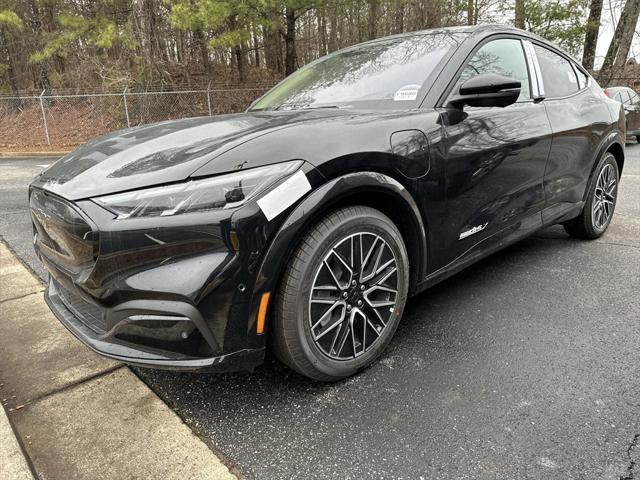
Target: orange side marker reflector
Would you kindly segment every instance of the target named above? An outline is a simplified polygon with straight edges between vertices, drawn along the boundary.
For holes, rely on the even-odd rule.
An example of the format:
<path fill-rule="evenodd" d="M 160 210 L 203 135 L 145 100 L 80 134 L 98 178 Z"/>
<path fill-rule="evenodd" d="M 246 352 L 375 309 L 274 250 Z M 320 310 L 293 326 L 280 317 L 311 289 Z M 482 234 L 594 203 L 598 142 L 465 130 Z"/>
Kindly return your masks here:
<path fill-rule="evenodd" d="M 270 292 L 267 292 L 262 295 L 259 307 L 256 331 L 257 329 L 257 334 L 263 334 L 264 332 L 265 322 L 269 300 L 270 298 Z"/>

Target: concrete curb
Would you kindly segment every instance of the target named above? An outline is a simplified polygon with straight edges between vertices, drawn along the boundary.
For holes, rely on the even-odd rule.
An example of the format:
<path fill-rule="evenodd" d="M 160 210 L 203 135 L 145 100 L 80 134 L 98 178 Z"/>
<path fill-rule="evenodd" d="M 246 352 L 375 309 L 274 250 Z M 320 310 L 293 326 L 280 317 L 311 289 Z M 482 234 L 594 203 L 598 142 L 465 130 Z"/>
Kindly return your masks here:
<path fill-rule="evenodd" d="M 0 418 L 0 479 L 21 480 L 26 477 L 3 472 L 4 464 L 11 466 L 20 460 L 20 444 L 24 447 L 28 475 L 30 464 L 36 477 L 49 480 L 86 479 L 119 480 L 125 478 L 156 478 L 166 480 L 233 480 L 237 478 L 203 441 L 144 383 L 124 365 L 95 355 L 70 334 L 54 317 L 43 301 L 43 285 L 21 262 L 9 248 L 0 240 L 0 388 L 0 396 L 14 430 Z"/>
<path fill-rule="evenodd" d="M 33 475 L 20 445 L 10 424 L 4 408 L 0 407 L 0 478 L 7 480 L 33 480 Z"/>
<path fill-rule="evenodd" d="M 66 151 L 54 151 L 24 152 L 0 152 L 0 158 L 13 158 L 18 159 L 39 158 L 60 157 L 72 151 L 71 149 Z"/>

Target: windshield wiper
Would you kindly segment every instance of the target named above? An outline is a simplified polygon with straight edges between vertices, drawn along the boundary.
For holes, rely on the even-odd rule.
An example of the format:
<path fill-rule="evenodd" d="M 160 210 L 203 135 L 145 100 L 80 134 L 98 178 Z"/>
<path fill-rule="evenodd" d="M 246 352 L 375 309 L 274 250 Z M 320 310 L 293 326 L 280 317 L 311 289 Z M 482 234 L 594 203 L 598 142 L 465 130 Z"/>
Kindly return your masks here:
<path fill-rule="evenodd" d="M 301 110 L 322 109 L 335 109 L 348 108 L 347 106 L 331 105 L 320 105 L 316 106 L 309 104 L 283 104 L 270 108 L 275 111 L 282 110 Z"/>
<path fill-rule="evenodd" d="M 346 106 L 330 105 L 323 105 L 319 106 L 305 106 L 301 108 L 303 109 L 336 109 L 347 108 Z"/>

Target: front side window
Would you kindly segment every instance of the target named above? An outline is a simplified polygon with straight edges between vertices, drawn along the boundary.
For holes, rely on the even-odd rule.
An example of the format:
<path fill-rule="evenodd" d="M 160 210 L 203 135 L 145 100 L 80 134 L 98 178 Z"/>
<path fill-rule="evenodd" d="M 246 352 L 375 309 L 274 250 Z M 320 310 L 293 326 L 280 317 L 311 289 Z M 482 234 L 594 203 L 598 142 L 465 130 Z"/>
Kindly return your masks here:
<path fill-rule="evenodd" d="M 344 108 L 387 109 L 403 109 L 417 107 L 420 101 L 419 90 L 445 57 L 451 54 L 464 39 L 465 35 L 460 33 L 435 33 L 397 37 L 366 44 L 334 53 L 309 64 L 288 77 L 254 104 L 250 110 L 281 110 L 340 107 Z"/>
<path fill-rule="evenodd" d="M 575 72 L 569 61 L 557 54 L 534 43 L 534 48 L 539 64 L 544 85 L 545 95 L 551 98 L 568 96 L 580 90 Z"/>
<path fill-rule="evenodd" d="M 640 95 L 639 95 L 635 92 L 633 91 L 630 93 L 631 97 L 631 105 L 633 105 L 640 106 Z"/>
<path fill-rule="evenodd" d="M 473 55 L 471 59 L 464 68 L 451 94 L 457 94 L 461 85 L 467 80 L 477 75 L 489 73 L 493 73 L 520 80 L 521 84 L 521 91 L 518 101 L 527 100 L 530 98 L 529 82 L 529 76 L 525 57 L 521 41 L 516 39 L 499 39 L 488 42 L 484 45 Z"/>

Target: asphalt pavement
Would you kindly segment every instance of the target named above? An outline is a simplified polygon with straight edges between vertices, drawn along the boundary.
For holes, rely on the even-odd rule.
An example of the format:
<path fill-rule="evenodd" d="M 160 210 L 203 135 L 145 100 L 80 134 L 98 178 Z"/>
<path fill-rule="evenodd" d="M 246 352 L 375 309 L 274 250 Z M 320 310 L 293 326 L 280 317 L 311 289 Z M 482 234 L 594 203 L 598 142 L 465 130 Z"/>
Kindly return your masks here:
<path fill-rule="evenodd" d="M 573 240 L 559 227 L 551 227 L 485 260 L 409 301 L 402 324 L 382 359 L 360 375 L 334 385 L 317 384 L 298 376 L 271 359 L 253 373 L 213 375 L 136 370 L 137 374 L 193 428 L 250 479 L 301 478 L 456 478 L 622 479 L 640 475 L 640 272 L 640 144 L 629 144 L 614 221 L 606 235 L 595 242 Z M 38 275 L 45 274 L 32 252 L 26 190 L 29 179 L 52 160 L 42 159 L 0 159 L 0 235 Z"/>

